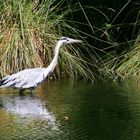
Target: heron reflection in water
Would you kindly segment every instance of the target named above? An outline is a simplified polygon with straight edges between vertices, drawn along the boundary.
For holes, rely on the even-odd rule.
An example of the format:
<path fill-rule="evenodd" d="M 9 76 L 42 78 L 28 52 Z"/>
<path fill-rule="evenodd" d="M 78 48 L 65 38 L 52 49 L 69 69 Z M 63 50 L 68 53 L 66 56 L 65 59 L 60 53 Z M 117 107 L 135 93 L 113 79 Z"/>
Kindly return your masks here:
<path fill-rule="evenodd" d="M 53 112 L 49 111 L 46 106 L 46 104 L 45 104 L 38 98 L 34 96 L 35 97 L 25 96 L 23 97 L 11 95 L 12 96 L 1 96 L 0 98 L 1 108 L 2 108 L 7 112 L 12 113 L 16 115 L 18 115 L 22 117 L 34 119 L 44 120 L 48 122 L 51 126 L 56 126 L 56 120 L 54 115 Z"/>
<path fill-rule="evenodd" d="M 32 91 L 40 84 L 45 80 L 48 75 L 52 73 L 57 63 L 59 51 L 61 47 L 62 46 L 68 44 L 75 43 L 79 43 L 83 41 L 79 40 L 73 39 L 67 37 L 63 37 L 57 42 L 54 53 L 54 57 L 52 61 L 48 67 L 46 68 L 37 68 L 27 69 L 20 71 L 17 73 L 10 75 L 7 76 L 0 81 L 0 87 L 8 87 L 19 88 L 19 94 L 22 95 L 23 95 L 23 93 L 26 89 L 30 89 L 30 93 L 32 94 Z"/>

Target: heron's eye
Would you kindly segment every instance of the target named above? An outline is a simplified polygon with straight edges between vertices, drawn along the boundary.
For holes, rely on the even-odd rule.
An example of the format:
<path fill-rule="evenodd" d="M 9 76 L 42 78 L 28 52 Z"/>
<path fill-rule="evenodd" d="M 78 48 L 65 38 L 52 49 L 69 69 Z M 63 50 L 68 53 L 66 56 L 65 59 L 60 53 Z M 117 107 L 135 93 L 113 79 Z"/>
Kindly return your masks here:
<path fill-rule="evenodd" d="M 69 42 L 69 38 L 65 37 L 63 37 L 59 40 L 63 41 L 63 43 L 68 43 Z"/>

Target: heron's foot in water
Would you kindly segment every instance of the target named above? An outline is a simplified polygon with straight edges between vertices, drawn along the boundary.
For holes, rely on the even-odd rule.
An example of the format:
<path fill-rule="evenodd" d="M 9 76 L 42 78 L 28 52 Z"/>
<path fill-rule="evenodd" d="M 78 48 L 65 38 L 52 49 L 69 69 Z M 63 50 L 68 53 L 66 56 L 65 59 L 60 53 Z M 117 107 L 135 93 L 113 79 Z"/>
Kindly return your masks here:
<path fill-rule="evenodd" d="M 25 96 L 24 93 L 25 89 L 20 89 L 19 92 L 20 97 L 21 96 Z"/>
<path fill-rule="evenodd" d="M 24 91 L 27 89 L 20 89 L 19 92 L 19 96 L 23 97 L 24 95 L 25 97 Z M 30 89 L 29 95 L 31 96 L 29 97 L 34 97 L 35 95 L 34 96 L 35 92 L 34 94 L 34 89 Z"/>
<path fill-rule="evenodd" d="M 35 97 L 34 89 L 30 89 L 30 97 Z"/>

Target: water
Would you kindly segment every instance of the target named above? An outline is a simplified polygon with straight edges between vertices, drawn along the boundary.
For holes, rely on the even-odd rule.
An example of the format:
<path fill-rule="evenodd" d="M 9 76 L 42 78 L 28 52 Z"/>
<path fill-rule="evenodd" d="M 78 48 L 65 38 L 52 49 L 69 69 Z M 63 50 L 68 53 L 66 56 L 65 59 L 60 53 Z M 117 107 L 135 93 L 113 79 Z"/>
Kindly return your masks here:
<path fill-rule="evenodd" d="M 91 85 L 83 82 L 79 82 L 74 84 L 70 82 L 59 82 L 57 81 L 38 88 L 36 91 L 35 97 L 31 97 L 27 94 L 23 97 L 18 97 L 17 90 L 7 89 L 0 89 L 0 140 L 139 140 L 140 138 L 140 87 L 136 84 L 131 83 L 133 82 L 117 83 L 112 83 L 108 81 L 103 83 L 98 83 Z"/>

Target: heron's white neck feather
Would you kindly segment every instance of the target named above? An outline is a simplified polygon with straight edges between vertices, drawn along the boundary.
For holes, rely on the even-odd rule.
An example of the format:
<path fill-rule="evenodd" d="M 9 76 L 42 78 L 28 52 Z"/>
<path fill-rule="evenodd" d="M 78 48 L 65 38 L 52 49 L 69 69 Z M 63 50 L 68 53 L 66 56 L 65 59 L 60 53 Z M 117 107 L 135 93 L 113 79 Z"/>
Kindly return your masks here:
<path fill-rule="evenodd" d="M 54 57 L 52 61 L 48 67 L 46 69 L 44 73 L 45 78 L 49 73 L 51 73 L 53 71 L 56 66 L 58 58 L 59 51 L 61 46 L 62 46 L 62 43 L 60 42 L 58 42 L 55 48 L 54 55 Z"/>

